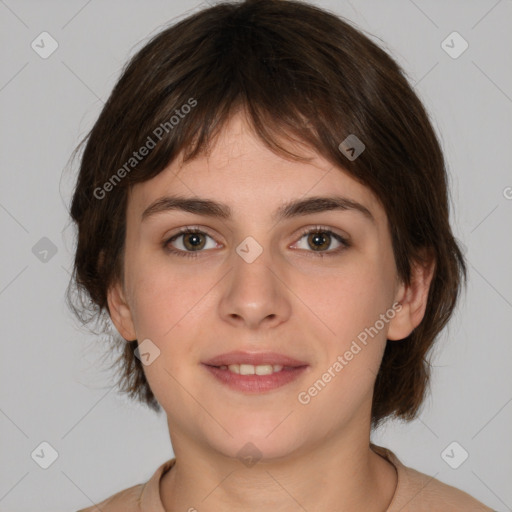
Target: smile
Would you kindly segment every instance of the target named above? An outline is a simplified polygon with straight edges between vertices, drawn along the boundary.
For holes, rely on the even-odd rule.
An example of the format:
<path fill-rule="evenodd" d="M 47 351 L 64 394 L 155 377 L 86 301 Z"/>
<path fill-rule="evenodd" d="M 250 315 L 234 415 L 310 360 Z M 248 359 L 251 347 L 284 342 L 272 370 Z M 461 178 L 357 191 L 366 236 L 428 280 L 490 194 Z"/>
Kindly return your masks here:
<path fill-rule="evenodd" d="M 243 375 L 269 375 L 273 373 L 279 372 L 283 369 L 283 365 L 276 365 L 264 364 L 260 365 L 242 364 L 232 364 L 228 366 L 223 365 L 218 368 L 224 370 L 228 370 L 233 373 Z"/>

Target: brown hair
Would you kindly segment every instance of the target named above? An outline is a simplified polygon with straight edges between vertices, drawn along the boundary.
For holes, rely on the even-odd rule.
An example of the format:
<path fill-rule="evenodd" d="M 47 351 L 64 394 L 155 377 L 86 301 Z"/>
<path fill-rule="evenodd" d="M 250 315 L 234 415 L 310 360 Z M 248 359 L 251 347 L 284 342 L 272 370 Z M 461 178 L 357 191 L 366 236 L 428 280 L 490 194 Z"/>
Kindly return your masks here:
<path fill-rule="evenodd" d="M 404 341 L 388 341 L 374 389 L 371 425 L 375 427 L 389 415 L 408 420 L 416 416 L 428 386 L 430 365 L 425 356 L 452 313 L 466 269 L 464 259 L 450 228 L 446 170 L 442 151 L 426 112 L 398 64 L 367 36 L 336 15 L 306 3 L 277 0 L 248 0 L 236 3 L 221 3 L 192 15 L 156 35 L 128 63 L 92 129 L 75 151 L 85 144 L 71 207 L 71 216 L 79 228 L 73 273 L 67 300 L 82 322 L 108 318 L 107 287 L 123 277 L 123 256 L 128 189 L 134 184 L 154 178 L 182 151 L 186 161 L 206 152 L 232 113 L 243 108 L 257 135 L 275 152 L 289 158 L 303 159 L 278 143 L 286 139 L 303 142 L 373 191 L 382 203 L 388 217 L 399 278 L 410 284 L 412 262 L 421 260 L 422 249 L 428 248 L 436 263 L 425 315 L 419 326 Z M 156 410 L 161 410 L 146 380 L 142 364 L 134 354 L 137 340 L 123 340 L 117 333 L 110 338 L 121 353 L 115 363 L 120 371 L 119 389 Z M 356 160 L 351 160 L 337 148 L 349 134 L 355 134 L 367 147 Z M 149 139 L 155 144 L 143 158 L 134 160 L 134 151 L 151 146 Z"/>

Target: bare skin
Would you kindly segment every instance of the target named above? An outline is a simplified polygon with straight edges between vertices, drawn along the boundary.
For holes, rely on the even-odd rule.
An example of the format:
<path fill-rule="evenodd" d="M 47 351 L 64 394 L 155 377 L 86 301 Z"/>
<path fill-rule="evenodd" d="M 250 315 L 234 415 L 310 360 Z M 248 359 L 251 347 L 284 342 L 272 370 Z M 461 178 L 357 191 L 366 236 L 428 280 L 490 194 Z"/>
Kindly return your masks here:
<path fill-rule="evenodd" d="M 270 151 L 251 131 L 243 116 L 237 115 L 225 127 L 209 155 L 184 164 L 178 158 L 156 177 L 133 188 L 128 202 L 124 283 L 113 285 L 108 294 L 112 320 L 124 339 L 151 340 L 161 353 L 145 370 L 150 386 L 166 413 L 176 464 L 161 480 L 161 499 L 166 511 L 269 511 L 350 511 L 385 512 L 396 489 L 396 473 L 392 465 L 369 449 L 372 391 L 387 339 L 403 340 L 423 319 L 433 267 L 414 266 L 412 283 L 407 286 L 398 279 L 386 213 L 372 192 L 313 151 L 301 151 L 314 159 L 307 163 L 288 160 Z M 277 352 L 307 362 L 308 368 L 296 380 L 274 390 L 252 394 L 233 390 L 216 380 L 201 364 L 208 358 L 234 350 Z M 306 405 L 298 400 L 299 393 L 307 391 L 348 350 L 357 336 L 398 303 L 402 306 L 384 326 Z M 228 205 L 233 216 L 224 219 L 174 209 L 141 218 L 145 209 L 160 197 L 171 194 L 212 200 Z M 322 211 L 275 221 L 271 215 L 284 203 L 301 199 L 340 195 L 367 208 L 372 218 L 356 209 Z M 263 251 L 249 264 L 235 250 L 250 235 Z M 202 249 L 194 251 L 188 234 L 163 245 L 185 225 L 202 230 Z M 262 458 L 250 468 L 242 462 L 238 452 L 250 441 Z M 305 230 L 326 236 L 322 258 Z M 350 242 L 347 246 L 324 231 L 331 230 Z M 170 252 L 168 248 L 197 256 L 184 258 Z"/>

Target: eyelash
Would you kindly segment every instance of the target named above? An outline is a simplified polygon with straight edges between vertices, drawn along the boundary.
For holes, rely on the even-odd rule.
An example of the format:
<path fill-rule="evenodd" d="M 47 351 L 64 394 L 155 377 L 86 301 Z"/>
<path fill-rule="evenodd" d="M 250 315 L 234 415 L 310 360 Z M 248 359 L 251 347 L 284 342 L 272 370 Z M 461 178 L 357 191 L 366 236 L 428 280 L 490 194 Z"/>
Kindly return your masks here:
<path fill-rule="evenodd" d="M 336 256 L 351 245 L 347 239 L 329 229 L 330 228 L 318 225 L 312 228 L 308 228 L 303 231 L 298 239 L 301 240 L 306 235 L 313 233 L 320 233 L 327 234 L 333 237 L 343 245 L 336 249 L 329 251 L 305 251 L 311 254 L 312 257 L 318 257 L 322 258 L 328 256 Z M 181 257 L 197 258 L 202 251 L 186 251 L 175 249 L 170 247 L 169 244 L 181 236 L 187 234 L 197 233 L 206 235 L 213 238 L 210 234 L 196 227 L 185 227 L 182 228 L 170 238 L 163 242 L 163 246 L 166 251 Z"/>

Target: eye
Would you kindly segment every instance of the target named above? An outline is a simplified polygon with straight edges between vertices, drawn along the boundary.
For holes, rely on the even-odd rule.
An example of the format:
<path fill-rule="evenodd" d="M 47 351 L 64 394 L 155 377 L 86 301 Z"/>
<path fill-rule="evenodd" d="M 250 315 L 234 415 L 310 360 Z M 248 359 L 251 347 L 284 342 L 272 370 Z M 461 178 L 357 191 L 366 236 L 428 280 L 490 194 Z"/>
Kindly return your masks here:
<path fill-rule="evenodd" d="M 177 233 L 163 243 L 164 249 L 171 253 L 179 256 L 196 258 L 203 249 L 215 249 L 217 245 L 211 236 L 204 231 L 194 227 L 184 227 Z M 314 256 L 322 257 L 336 255 L 351 245 L 349 241 L 342 236 L 323 226 L 315 226 L 304 231 L 296 245 L 300 244 L 303 239 L 306 238 L 306 247 L 291 247 L 312 252 Z M 333 242 L 339 244 L 333 250 L 331 246 Z M 208 238 L 213 242 L 208 246 Z"/>
<path fill-rule="evenodd" d="M 165 241 L 163 245 L 170 252 L 177 255 L 187 257 L 197 257 L 196 252 L 201 252 L 202 249 L 207 249 L 216 248 L 216 243 L 212 243 L 209 247 L 206 238 L 214 239 L 205 232 L 197 228 L 184 227 L 177 233 Z M 172 244 L 176 242 L 176 246 Z"/>
<path fill-rule="evenodd" d="M 324 256 L 337 254 L 342 251 L 350 245 L 347 239 L 327 228 L 321 226 L 312 227 L 303 232 L 299 240 L 295 245 L 300 244 L 301 240 L 305 239 L 305 243 L 306 247 L 298 247 L 296 248 L 308 250 L 308 248 L 312 248 L 313 255 L 322 257 Z M 339 244 L 333 250 L 331 246 L 333 242 Z"/>

